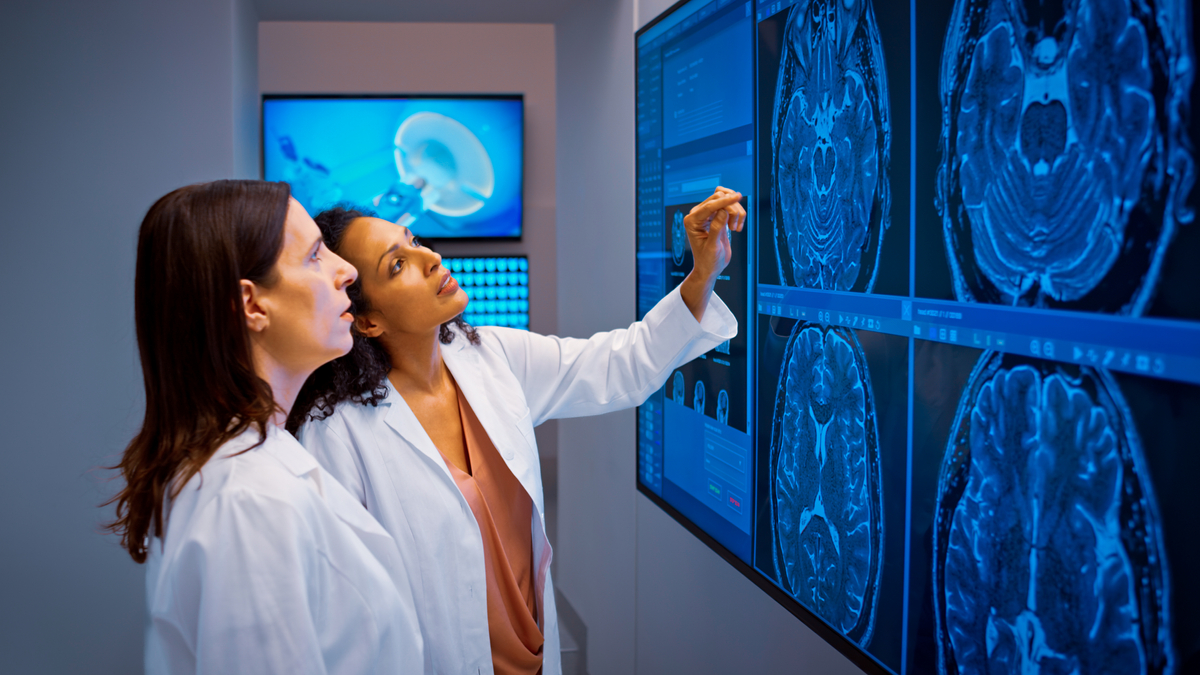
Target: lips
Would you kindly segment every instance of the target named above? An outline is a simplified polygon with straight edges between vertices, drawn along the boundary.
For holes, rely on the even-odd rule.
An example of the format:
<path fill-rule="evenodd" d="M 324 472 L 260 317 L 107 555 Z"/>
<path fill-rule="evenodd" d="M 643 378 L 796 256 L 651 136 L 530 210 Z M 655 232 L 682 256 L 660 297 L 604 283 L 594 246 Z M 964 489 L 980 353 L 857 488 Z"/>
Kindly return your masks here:
<path fill-rule="evenodd" d="M 352 304 L 348 304 L 345 310 L 341 313 L 340 318 L 347 321 L 353 321 L 353 316 L 351 312 Z"/>
<path fill-rule="evenodd" d="M 458 290 L 458 285 L 456 280 L 452 276 L 450 272 L 446 271 L 443 276 L 437 293 L 439 296 L 447 294 L 452 294 Z"/>

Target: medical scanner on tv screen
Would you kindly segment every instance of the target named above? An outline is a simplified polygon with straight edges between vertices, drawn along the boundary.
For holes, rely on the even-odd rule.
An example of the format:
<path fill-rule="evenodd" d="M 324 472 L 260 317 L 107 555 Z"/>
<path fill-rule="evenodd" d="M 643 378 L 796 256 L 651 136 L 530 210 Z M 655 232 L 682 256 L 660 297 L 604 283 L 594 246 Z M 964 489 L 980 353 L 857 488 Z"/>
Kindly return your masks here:
<path fill-rule="evenodd" d="M 520 239 L 522 232 L 523 140 L 523 99 L 522 95 L 434 97 L 417 96 L 353 97 L 264 95 L 262 113 L 263 171 L 266 180 L 288 182 L 296 199 L 313 215 L 338 203 L 369 209 L 382 218 L 404 223 L 418 235 L 432 239 Z"/>
<path fill-rule="evenodd" d="M 892 673 L 1200 673 L 1200 489 L 1200 224 L 1197 220 L 1195 7 L 1190 0 L 776 0 L 689 0 L 676 5 L 639 31 L 636 38 L 637 308 L 640 317 L 683 280 L 692 265 L 683 216 L 721 184 L 747 196 L 748 228 L 733 237 L 735 256 L 714 288 L 739 319 L 739 336 L 676 370 L 637 412 L 637 488 L 865 671 Z"/>

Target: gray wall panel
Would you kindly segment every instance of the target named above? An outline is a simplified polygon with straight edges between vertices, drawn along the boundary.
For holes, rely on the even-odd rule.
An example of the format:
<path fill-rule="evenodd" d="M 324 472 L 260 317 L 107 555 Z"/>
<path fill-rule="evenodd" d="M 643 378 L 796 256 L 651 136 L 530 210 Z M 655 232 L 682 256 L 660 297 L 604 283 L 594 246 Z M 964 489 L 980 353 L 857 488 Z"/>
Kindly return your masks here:
<path fill-rule="evenodd" d="M 0 537 L 6 554 L 0 558 L 0 668 L 6 673 L 127 673 L 141 672 L 145 574 L 99 526 L 113 511 L 96 507 L 118 487 L 100 467 L 115 462 L 140 422 L 142 395 L 132 316 L 136 230 L 154 199 L 183 184 L 234 175 L 234 109 L 239 105 L 233 84 L 235 23 L 243 17 L 232 0 L 201 3 L 126 0 L 103 2 L 6 2 L 0 20 L 0 87 L 6 94 L 0 110 L 0 203 L 5 204 L 3 262 L 0 266 L 0 367 L 4 384 L 0 409 L 4 469 L 0 476 Z"/>

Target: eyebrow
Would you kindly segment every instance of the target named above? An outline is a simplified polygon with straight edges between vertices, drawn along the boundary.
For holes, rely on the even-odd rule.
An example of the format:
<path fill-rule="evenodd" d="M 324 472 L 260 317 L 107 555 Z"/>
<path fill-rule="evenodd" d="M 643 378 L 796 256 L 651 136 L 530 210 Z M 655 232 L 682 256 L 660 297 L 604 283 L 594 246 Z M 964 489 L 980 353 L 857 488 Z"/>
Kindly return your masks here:
<path fill-rule="evenodd" d="M 386 257 L 391 253 L 399 249 L 401 243 L 397 242 L 384 251 L 381 255 L 377 263 L 377 269 L 382 263 L 385 257 Z M 409 237 L 411 234 L 407 227 L 401 225 L 400 227 L 405 233 L 404 241 L 408 241 Z"/>

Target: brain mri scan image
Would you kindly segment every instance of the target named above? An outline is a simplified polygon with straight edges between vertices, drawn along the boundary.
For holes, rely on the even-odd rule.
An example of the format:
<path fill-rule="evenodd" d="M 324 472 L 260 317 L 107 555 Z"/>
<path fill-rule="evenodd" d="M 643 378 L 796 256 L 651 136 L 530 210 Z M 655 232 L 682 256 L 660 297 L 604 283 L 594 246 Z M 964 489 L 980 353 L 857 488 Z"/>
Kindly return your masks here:
<path fill-rule="evenodd" d="M 1157 506 L 1139 435 L 1116 382 L 1107 372 L 987 351 L 973 370 L 960 401 L 941 466 L 933 529 L 934 558 L 933 583 L 937 656 L 940 673 L 1173 673 L 1175 662 L 1171 641 L 1168 572 Z"/>
<path fill-rule="evenodd" d="M 771 436 L 768 498 L 773 529 L 773 558 L 776 580 L 795 598 L 859 646 L 866 647 L 872 638 L 882 569 L 883 531 L 882 487 L 875 403 L 863 350 L 853 329 L 799 322 L 789 338 L 781 365 Z"/>
<path fill-rule="evenodd" d="M 682 372 L 676 371 L 672 379 L 672 398 L 674 402 L 681 405 L 685 405 L 686 389 L 685 379 Z"/>
<path fill-rule="evenodd" d="M 705 386 L 703 381 L 697 381 L 694 388 L 693 403 L 693 409 L 702 414 L 704 413 L 705 405 Z"/>
<path fill-rule="evenodd" d="M 717 421 L 723 424 L 728 424 L 729 410 L 729 396 L 726 390 L 723 389 L 718 393 L 716 407 L 716 415 Z"/>
<path fill-rule="evenodd" d="M 956 298 L 967 301 L 1142 315 L 1152 297 L 1167 249 L 1179 226 L 1194 219 L 1187 203 L 1195 178 L 1192 144 L 1187 128 L 1194 67 L 1188 0 L 957 0 L 944 39 L 939 86 L 942 122 L 936 199 Z"/>
<path fill-rule="evenodd" d="M 772 152 L 771 207 L 774 242 L 781 282 L 785 285 L 829 290 L 871 291 L 874 286 L 883 236 L 890 222 L 889 168 L 892 136 L 886 72 L 878 27 L 870 0 L 854 2 L 838 0 L 814 0 L 795 4 L 788 16 L 776 85 L 771 133 Z"/>
<path fill-rule="evenodd" d="M 684 215 L 681 211 L 677 211 L 674 216 L 672 223 L 671 232 L 672 258 L 675 265 L 679 266 L 683 265 L 688 244 L 684 227 Z"/>

